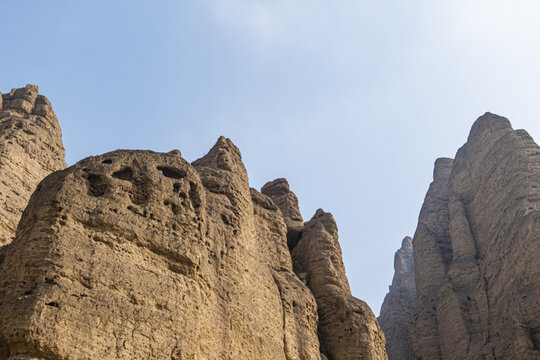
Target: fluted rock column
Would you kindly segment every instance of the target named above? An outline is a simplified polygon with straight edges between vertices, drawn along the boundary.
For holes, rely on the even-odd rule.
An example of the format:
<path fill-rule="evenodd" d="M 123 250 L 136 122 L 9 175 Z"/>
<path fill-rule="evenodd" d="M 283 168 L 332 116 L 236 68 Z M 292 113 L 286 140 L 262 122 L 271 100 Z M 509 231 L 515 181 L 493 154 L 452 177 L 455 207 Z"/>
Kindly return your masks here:
<path fill-rule="evenodd" d="M 416 304 L 416 293 L 414 271 L 414 265 L 412 239 L 408 236 L 403 239 L 401 247 L 395 254 L 394 263 L 394 268 L 395 272 L 392 284 L 383 302 L 378 320 L 386 339 L 386 348 L 389 360 L 410 360 L 412 355 L 410 347 L 410 343 L 409 330 Z"/>
<path fill-rule="evenodd" d="M 38 93 L 38 87 L 34 85 L 27 85 L 26 87 L 12 90 L 6 94 L 0 94 L 0 246 L 10 243 L 15 235 L 16 229 L 22 214 L 32 194 L 41 180 L 51 172 L 65 168 L 65 155 L 59 123 L 48 99 Z"/>

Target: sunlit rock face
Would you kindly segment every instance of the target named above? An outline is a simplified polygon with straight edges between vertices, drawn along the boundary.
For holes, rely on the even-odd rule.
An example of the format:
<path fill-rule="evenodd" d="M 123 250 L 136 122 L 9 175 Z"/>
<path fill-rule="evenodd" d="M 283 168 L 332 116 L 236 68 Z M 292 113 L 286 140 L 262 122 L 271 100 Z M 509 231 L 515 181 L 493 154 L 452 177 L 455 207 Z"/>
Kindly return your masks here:
<path fill-rule="evenodd" d="M 280 212 L 269 198 L 249 188 L 246 174 L 238 150 L 229 140 L 221 138 L 208 155 L 190 165 L 177 151 L 165 154 L 146 151 L 118 151 L 86 159 L 68 169 L 48 176 L 33 195 L 19 226 L 16 238 L 6 253 L 0 272 L 0 355 L 12 359 L 29 357 L 47 359 L 76 358 L 113 359 L 171 358 L 182 359 L 320 359 L 316 304 L 310 291 L 294 274 L 286 240 L 286 226 Z"/>
<path fill-rule="evenodd" d="M 341 249 L 338 240 L 338 227 L 332 215 L 319 209 L 309 222 L 303 223 L 298 206 L 298 201 L 285 179 L 277 179 L 263 186 L 262 191 L 270 196 L 283 213 L 288 229 L 288 242 L 293 261 L 294 271 L 307 285 L 313 294 L 317 303 L 319 320 L 318 329 L 322 359 L 387 359 L 384 335 L 372 311 L 366 303 L 352 296 L 343 263 Z"/>
<path fill-rule="evenodd" d="M 383 302 L 378 320 L 386 339 L 386 348 L 389 360 L 407 360 L 411 358 L 409 330 L 416 303 L 416 295 L 412 241 L 411 237 L 405 237 L 402 242 L 401 248 L 396 252 L 394 260 L 394 268 L 395 272 L 393 280 L 388 293 Z"/>
<path fill-rule="evenodd" d="M 64 164 L 59 129 L 48 103 L 37 95 L 37 88 L 31 87 L 4 98 L 1 116 L 23 121 L 22 132 L 46 124 L 50 133 L 43 132 L 50 146 L 42 149 L 35 138 L 18 137 L 15 141 L 21 149 L 39 157 L 43 151 L 43 176 L 48 175 L 37 185 L 23 213 L 12 242 L 0 248 L 0 359 L 167 359 L 176 360 L 239 359 L 295 360 L 346 359 L 385 359 L 383 336 L 368 306 L 351 296 L 344 270 L 337 238 L 337 228 L 331 215 L 320 211 L 305 226 L 298 208 L 298 201 L 283 178 L 263 188 L 266 195 L 250 187 L 240 152 L 229 139 L 221 137 L 207 155 L 190 164 L 182 158 L 179 150 L 164 153 L 136 150 L 120 150 L 87 158 L 64 170 Z M 321 262 L 320 253 L 331 258 L 331 267 Z M 7 208 L 1 208 L 0 215 L 6 217 Z M 9 129 L 18 133 L 18 123 Z"/>
<path fill-rule="evenodd" d="M 62 136 L 58 121 L 49 101 L 46 97 L 38 93 L 38 87 L 34 85 L 28 85 L 24 88 L 14 89 L 10 93 L 0 94 L 0 246 L 10 243 L 15 235 L 16 229 L 23 211 L 36 187 L 43 178 L 52 172 L 66 167 Z"/>
<path fill-rule="evenodd" d="M 440 159 L 436 162 L 433 181 L 426 196 L 413 242 L 416 280 L 417 304 L 410 331 L 413 352 L 416 358 L 425 360 L 446 359 L 540 359 L 540 148 L 524 130 L 513 130 L 507 119 L 487 112 L 476 121 L 472 128 L 467 142 L 457 153 L 455 159 Z"/>

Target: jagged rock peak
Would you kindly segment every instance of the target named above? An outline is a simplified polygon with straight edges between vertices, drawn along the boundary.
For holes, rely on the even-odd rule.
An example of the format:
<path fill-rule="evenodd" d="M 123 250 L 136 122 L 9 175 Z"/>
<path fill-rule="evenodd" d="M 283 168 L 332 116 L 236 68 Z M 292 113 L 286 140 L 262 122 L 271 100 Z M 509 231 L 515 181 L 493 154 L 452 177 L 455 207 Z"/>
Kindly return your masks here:
<path fill-rule="evenodd" d="M 397 275 L 398 274 L 409 273 L 414 272 L 413 251 L 412 242 L 412 237 L 406 236 L 402 241 L 401 247 L 396 253 L 394 264 L 394 268 Z"/>
<path fill-rule="evenodd" d="M 200 166 L 211 167 L 232 172 L 242 176 L 247 182 L 247 173 L 245 169 L 240 151 L 230 139 L 220 136 L 215 144 L 205 156 L 193 162 L 193 166 Z"/>
<path fill-rule="evenodd" d="M 21 215 L 32 193 L 40 181 L 51 172 L 65 168 L 65 153 L 62 141 L 62 135 L 58 121 L 47 98 L 39 94 L 37 85 L 27 85 L 26 87 L 12 90 L 6 94 L 0 94 L 0 151 L 2 155 L 0 159 L 0 218 L 0 246 L 11 242 Z"/>
<path fill-rule="evenodd" d="M 319 336 L 322 353 L 329 359 L 387 359 L 384 336 L 371 310 L 364 302 L 353 297 L 345 274 L 340 245 L 338 241 L 338 230 L 333 216 L 319 209 L 310 221 L 305 224 L 299 242 L 292 252 L 294 268 L 299 277 L 305 281 L 314 295 L 317 302 L 319 318 Z"/>
<path fill-rule="evenodd" d="M 244 198 L 244 185 L 238 175 L 222 168 L 193 167 L 175 152 L 165 154 L 148 151 L 117 151 L 88 158 L 67 169 L 48 176 L 34 194 L 21 221 L 16 239 L 3 255 L 4 260 L 0 267 L 0 358 L 56 358 L 134 359 L 138 358 L 203 359 L 299 359 L 320 360 L 316 305 L 312 294 L 293 272 L 291 258 L 286 245 L 286 231 L 283 217 L 276 207 L 260 205 Z"/>
<path fill-rule="evenodd" d="M 368 306 L 351 296 L 341 257 L 336 225 L 332 216 L 320 210 L 306 227 L 305 236 L 297 199 L 290 190 L 272 198 L 250 187 L 240 152 L 228 138 L 220 137 L 208 154 L 189 165 L 176 149 L 168 153 L 122 150 L 87 158 L 67 169 L 50 174 L 40 184 L 32 196 L 21 220 L 13 243 L 0 249 L 0 359 L 57 359 L 61 358 L 132 359 L 142 358 L 207 359 L 316 360 L 354 358 L 384 359 L 384 338 Z M 303 250 L 293 249 L 302 263 L 294 263 L 287 244 L 288 227 L 299 225 Z M 294 268 L 306 269 L 298 277 Z"/>
<path fill-rule="evenodd" d="M 294 193 L 290 189 L 288 182 L 285 178 L 279 178 L 267 183 L 262 187 L 261 192 L 269 197 L 274 201 L 281 211 L 284 217 L 288 231 L 287 236 L 289 249 L 293 249 L 296 245 L 299 239 L 304 224 L 302 216 L 299 209 L 298 199 Z"/>
<path fill-rule="evenodd" d="M 394 262 L 395 273 L 389 291 L 384 300 L 378 320 L 386 339 L 386 348 L 389 360 L 407 360 L 411 359 L 411 354 L 409 334 L 409 330 L 416 303 L 416 294 L 414 272 L 414 264 L 412 243 L 412 239 L 408 236 L 403 239 L 401 248 L 395 253 Z"/>
<path fill-rule="evenodd" d="M 0 102 L 0 109 L 5 112 L 9 111 L 12 114 L 17 113 L 20 115 L 39 115 L 46 117 L 54 115 L 50 103 L 46 97 L 38 94 L 38 86 L 29 84 L 22 88 L 12 89 L 9 93 L 1 95 L 2 99 Z"/>
<path fill-rule="evenodd" d="M 514 359 L 519 360 L 540 359 L 540 308 L 538 304 L 540 297 L 540 256 L 540 243 L 538 239 L 540 219 L 540 191 L 537 185 L 540 181 L 540 148 L 524 130 L 513 130 L 508 119 L 487 112 L 474 123 L 467 141 L 458 151 L 449 173 L 445 170 L 437 183 L 432 184 L 426 196 L 413 242 L 417 291 L 417 306 L 410 332 L 414 356 L 422 360 L 479 358 L 477 359 Z"/>
<path fill-rule="evenodd" d="M 261 192 L 262 192 L 268 195 L 281 196 L 290 193 L 290 187 L 288 182 L 287 179 L 283 178 L 278 178 L 274 180 L 269 182 L 268 182 L 262 187 Z"/>
<path fill-rule="evenodd" d="M 433 177 L 433 181 L 435 182 L 441 180 L 447 180 L 452 169 L 453 163 L 454 160 L 451 158 L 444 157 L 436 159 L 434 166 Z"/>
<path fill-rule="evenodd" d="M 510 121 L 506 118 L 489 112 L 487 112 L 478 118 L 473 124 L 469 133 L 468 142 L 474 141 L 477 138 L 484 137 L 488 137 L 499 138 L 501 134 L 509 131 L 513 131 Z"/>
<path fill-rule="evenodd" d="M 402 241 L 402 244 L 400 250 L 409 251 L 407 250 L 412 250 L 412 239 L 410 236 L 406 236 Z"/>

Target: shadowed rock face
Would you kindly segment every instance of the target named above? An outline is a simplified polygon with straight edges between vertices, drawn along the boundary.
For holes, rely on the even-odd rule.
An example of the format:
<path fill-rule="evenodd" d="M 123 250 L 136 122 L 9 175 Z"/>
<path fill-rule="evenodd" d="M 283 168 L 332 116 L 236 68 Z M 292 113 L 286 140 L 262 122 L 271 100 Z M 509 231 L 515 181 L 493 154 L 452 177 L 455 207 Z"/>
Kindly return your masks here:
<path fill-rule="evenodd" d="M 475 122 L 466 144 L 457 152 L 455 160 L 445 159 L 437 161 L 433 181 L 427 194 L 413 241 L 416 274 L 417 306 L 410 332 L 414 354 L 420 359 L 540 359 L 540 185 L 540 148 L 524 130 L 513 130 L 508 119 L 487 113 Z"/>
<path fill-rule="evenodd" d="M 38 87 L 34 85 L 28 85 L 24 88 L 14 89 L 9 94 L 0 94 L 0 240 L 0 246 L 10 243 L 15 235 L 15 232 L 23 211 L 36 187 L 43 178 L 52 172 L 66 167 L 61 131 L 57 119 L 47 98 L 38 94 Z"/>
<path fill-rule="evenodd" d="M 394 264 L 395 274 L 389 291 L 384 300 L 378 320 L 386 339 L 386 348 L 389 360 L 407 360 L 411 358 L 409 330 L 416 303 L 416 295 L 414 271 L 414 264 L 412 242 L 411 237 L 405 237 L 402 242 L 402 247 L 395 253 Z"/>

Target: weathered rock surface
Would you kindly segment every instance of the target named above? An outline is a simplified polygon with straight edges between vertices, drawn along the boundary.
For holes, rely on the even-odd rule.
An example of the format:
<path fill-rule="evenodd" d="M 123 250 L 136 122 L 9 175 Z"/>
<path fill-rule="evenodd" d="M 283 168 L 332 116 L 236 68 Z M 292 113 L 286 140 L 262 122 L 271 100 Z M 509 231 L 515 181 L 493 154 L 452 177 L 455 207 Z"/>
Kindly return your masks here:
<path fill-rule="evenodd" d="M 394 260 L 394 268 L 395 272 L 393 280 L 388 293 L 383 302 L 378 320 L 386 339 L 386 349 L 389 360 L 410 360 L 412 355 L 410 345 L 409 329 L 416 305 L 416 295 L 412 241 L 411 237 L 405 237 L 402 242 L 401 248 L 396 252 Z"/>
<path fill-rule="evenodd" d="M 15 239 L 9 246 L 1 248 L 0 281 L 0 359 L 200 359 L 321 359 L 319 329 L 330 360 L 381 358 L 382 354 L 370 352 L 373 346 L 384 350 L 384 339 L 369 308 L 350 294 L 337 241 L 337 229 L 329 214 L 320 213 L 307 225 L 308 229 L 298 244 L 298 256 L 310 279 L 311 289 L 295 274 L 287 242 L 287 224 L 301 221 L 301 216 L 285 211 L 280 201 L 281 210 L 270 197 L 250 188 L 240 153 L 230 140 L 221 137 L 207 155 L 191 164 L 182 159 L 179 151 L 164 153 L 120 150 L 86 159 L 67 169 L 50 174 L 39 184 L 20 220 Z M 318 249 L 331 258 L 331 264 L 324 265 L 316 258 Z M 279 186 L 266 188 L 273 195 L 279 194 Z"/>
<path fill-rule="evenodd" d="M 524 130 L 513 130 L 508 120 L 487 112 L 475 122 L 466 144 L 457 152 L 455 160 L 441 159 L 436 162 L 433 181 L 426 196 L 413 242 L 416 278 L 417 306 L 410 332 L 413 350 L 416 357 L 427 360 L 445 359 L 540 359 L 540 148 Z"/>
<path fill-rule="evenodd" d="M 331 214 L 318 210 L 312 219 L 304 226 L 301 237 L 293 252 L 293 259 L 295 270 L 299 277 L 305 279 L 317 302 L 319 318 L 319 334 L 322 351 L 328 359 L 387 359 L 384 336 L 371 310 L 364 302 L 353 297 L 346 277 L 341 255 L 341 251 L 338 241 L 337 227 Z"/>
<path fill-rule="evenodd" d="M 22 213 L 37 185 L 43 178 L 52 172 L 66 167 L 61 131 L 57 119 L 47 98 L 38 94 L 38 86 L 28 84 L 25 88 L 14 89 L 9 93 L 0 95 L 0 242 L 0 246 L 7 244 L 12 241 Z"/>
<path fill-rule="evenodd" d="M 321 345 L 322 359 L 336 360 L 347 359 L 387 359 L 384 336 L 371 310 L 364 302 L 353 297 L 346 277 L 339 243 L 337 226 L 332 215 L 319 209 L 310 221 L 304 224 L 298 207 L 298 201 L 285 179 L 277 179 L 263 186 L 262 192 L 268 194 L 280 209 L 288 226 L 289 247 L 292 252 L 294 269 L 297 274 L 309 287 L 317 302 L 319 318 L 319 337 Z"/>
<path fill-rule="evenodd" d="M 249 188 L 246 174 L 238 150 L 229 140 L 221 138 L 208 155 L 191 165 L 182 159 L 178 151 L 163 154 L 146 151 L 118 151 L 84 160 L 69 169 L 52 174 L 42 182 L 26 210 L 19 226 L 16 239 L 7 250 L 0 272 L 0 358 L 85 359 L 319 359 L 316 303 L 310 291 L 294 274 L 286 242 L 286 227 L 280 212 L 269 198 Z"/>
<path fill-rule="evenodd" d="M 290 191 L 289 185 L 286 179 L 282 178 L 275 179 L 276 180 L 266 183 L 261 190 L 262 193 L 267 195 L 271 198 L 281 211 L 287 226 L 287 235 L 288 245 L 290 249 L 295 247 L 299 240 L 304 223 L 302 216 L 299 209 L 298 200 L 294 192 Z"/>

